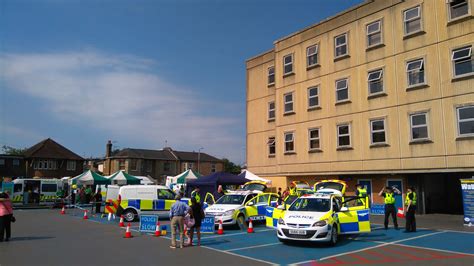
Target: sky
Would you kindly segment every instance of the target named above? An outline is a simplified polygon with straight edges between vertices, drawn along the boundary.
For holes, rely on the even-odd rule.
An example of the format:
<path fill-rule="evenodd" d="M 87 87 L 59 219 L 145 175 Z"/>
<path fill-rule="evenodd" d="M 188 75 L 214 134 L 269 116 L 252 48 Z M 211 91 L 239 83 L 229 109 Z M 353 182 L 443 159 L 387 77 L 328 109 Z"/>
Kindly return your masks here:
<path fill-rule="evenodd" d="M 0 0 L 0 146 L 6 145 L 22 149 L 50 137 L 85 158 L 104 156 L 106 140 L 112 140 L 115 148 L 161 149 L 168 146 L 176 150 L 204 152 L 220 158 L 228 158 L 239 165 L 245 163 L 246 80 L 245 63 L 247 59 L 272 48 L 274 41 L 362 2 L 358 0 L 159 0 L 152 1 L 134 0 L 81 0 Z"/>

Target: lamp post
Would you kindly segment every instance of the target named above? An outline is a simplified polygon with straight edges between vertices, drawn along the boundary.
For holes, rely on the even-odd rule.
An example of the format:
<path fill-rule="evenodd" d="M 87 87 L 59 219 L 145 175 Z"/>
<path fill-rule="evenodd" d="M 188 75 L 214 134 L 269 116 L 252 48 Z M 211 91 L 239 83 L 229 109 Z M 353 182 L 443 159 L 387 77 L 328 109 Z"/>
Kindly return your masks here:
<path fill-rule="evenodd" d="M 200 153 L 202 149 L 205 149 L 202 147 L 198 149 L 198 167 L 197 171 L 198 169 L 198 174 L 202 174 L 200 172 Z"/>

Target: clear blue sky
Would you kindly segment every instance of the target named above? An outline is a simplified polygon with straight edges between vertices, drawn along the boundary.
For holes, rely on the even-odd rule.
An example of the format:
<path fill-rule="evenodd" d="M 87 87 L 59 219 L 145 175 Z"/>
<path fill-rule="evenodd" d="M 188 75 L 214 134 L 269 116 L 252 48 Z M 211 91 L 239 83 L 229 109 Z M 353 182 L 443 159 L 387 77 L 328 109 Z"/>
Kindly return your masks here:
<path fill-rule="evenodd" d="M 0 145 L 27 147 L 49 136 L 82 156 L 104 156 L 106 140 L 111 139 L 119 149 L 127 147 L 159 149 L 167 145 L 178 150 L 197 150 L 202 147 L 204 152 L 220 157 L 226 157 L 239 164 L 245 162 L 245 60 L 271 48 L 273 41 L 337 13 L 363 1 L 361 0 L 190 0 L 123 1 L 111 0 L 94 1 L 31 0 L 0 0 Z"/>

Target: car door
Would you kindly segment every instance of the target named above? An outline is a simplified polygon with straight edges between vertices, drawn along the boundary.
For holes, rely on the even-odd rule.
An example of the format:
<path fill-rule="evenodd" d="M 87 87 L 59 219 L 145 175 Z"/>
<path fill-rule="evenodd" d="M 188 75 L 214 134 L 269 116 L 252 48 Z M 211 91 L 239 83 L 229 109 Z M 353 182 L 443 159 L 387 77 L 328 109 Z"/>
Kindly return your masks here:
<path fill-rule="evenodd" d="M 211 193 L 207 192 L 204 199 L 204 202 L 208 204 L 209 205 L 211 205 L 215 204 L 215 199 L 213 195 Z"/>
<path fill-rule="evenodd" d="M 339 234 L 349 234 L 366 233 L 371 231 L 370 225 L 369 212 L 369 208 L 366 206 L 359 206 L 357 203 L 358 197 L 354 197 L 349 199 L 346 198 L 344 202 L 342 202 L 342 208 L 339 210 L 333 210 L 336 212 L 338 221 L 338 230 Z"/>
<path fill-rule="evenodd" d="M 274 193 L 261 193 L 256 196 L 246 203 L 245 208 L 246 218 L 252 218 L 252 220 L 265 220 L 266 212 L 266 207 L 271 206 L 270 202 L 272 198 L 276 201 L 276 199 L 278 195 Z"/>

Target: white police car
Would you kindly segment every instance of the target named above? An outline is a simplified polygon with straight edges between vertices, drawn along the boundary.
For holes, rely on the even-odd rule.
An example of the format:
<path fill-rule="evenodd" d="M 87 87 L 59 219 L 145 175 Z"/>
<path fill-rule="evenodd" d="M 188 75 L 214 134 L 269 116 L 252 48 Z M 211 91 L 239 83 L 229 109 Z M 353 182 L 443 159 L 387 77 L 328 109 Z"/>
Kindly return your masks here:
<path fill-rule="evenodd" d="M 357 197 L 342 203 L 341 195 L 316 193 L 312 195 L 306 195 L 302 196 L 293 202 L 291 206 L 285 211 L 280 207 L 281 214 L 277 224 L 277 237 L 281 242 L 300 241 L 328 242 L 333 245 L 337 244 L 339 234 L 353 234 L 370 232 L 369 209 L 365 206 L 351 206 L 356 204 Z"/>

